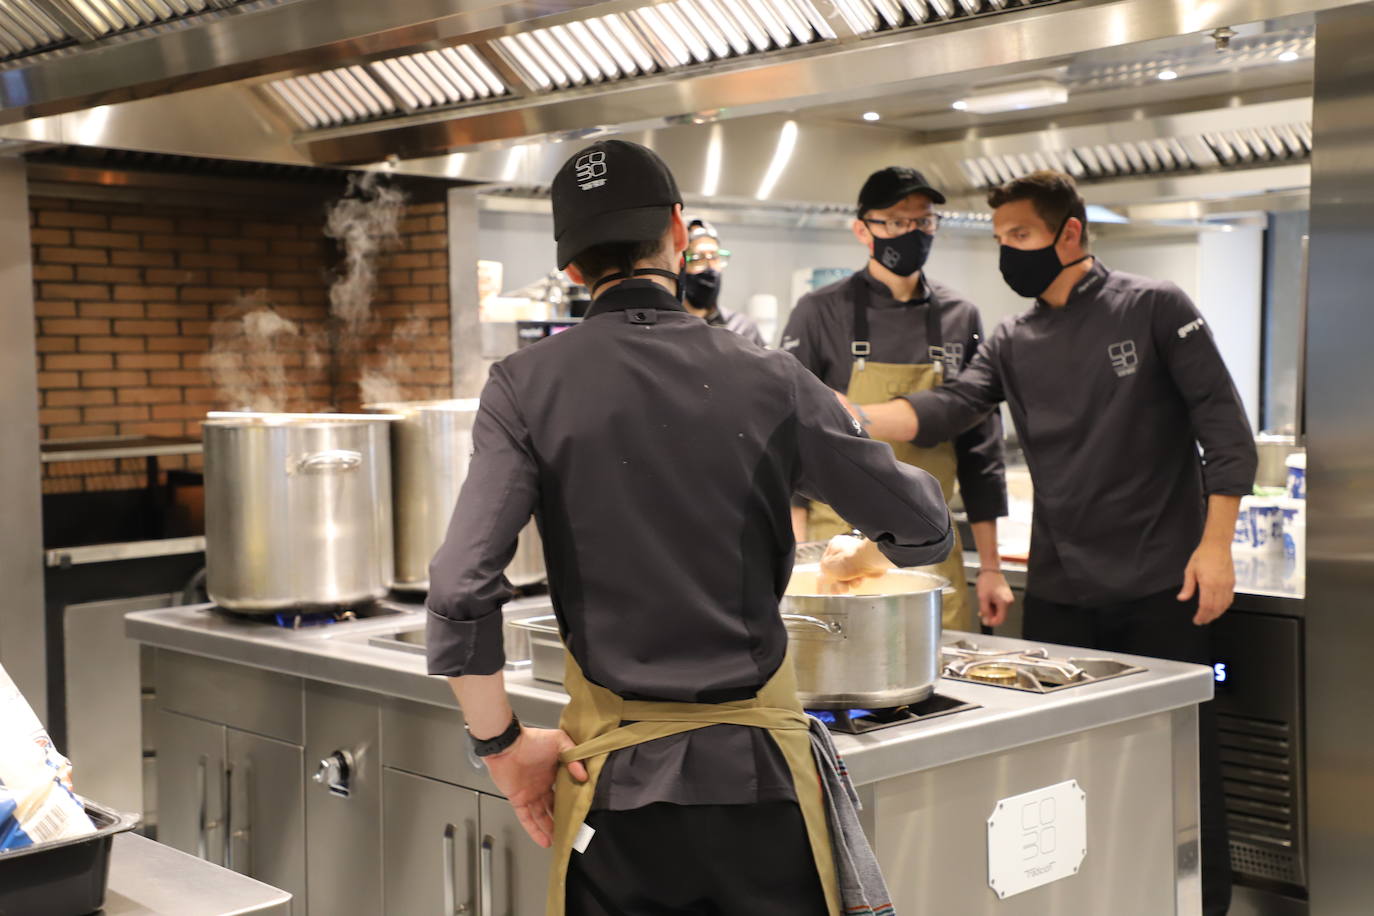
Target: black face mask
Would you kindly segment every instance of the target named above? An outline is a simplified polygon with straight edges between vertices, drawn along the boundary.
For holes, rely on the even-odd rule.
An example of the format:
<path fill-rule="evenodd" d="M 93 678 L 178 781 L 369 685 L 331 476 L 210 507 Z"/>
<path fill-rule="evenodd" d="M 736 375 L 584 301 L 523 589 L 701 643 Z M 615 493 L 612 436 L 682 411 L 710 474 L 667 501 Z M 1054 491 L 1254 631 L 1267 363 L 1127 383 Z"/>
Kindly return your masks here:
<path fill-rule="evenodd" d="M 1035 298 L 1043 294 L 1065 269 L 1088 259 L 1087 255 L 1068 264 L 1062 263 L 1055 249 L 1069 218 L 1065 217 L 1050 245 L 1041 249 L 1024 250 L 1002 245 L 1000 251 L 999 267 L 1005 281 L 1014 292 L 1025 298 Z"/>
<path fill-rule="evenodd" d="M 914 229 L 894 238 L 873 237 L 873 258 L 880 264 L 898 276 L 909 277 L 924 267 L 932 248 L 934 236 L 919 229 Z"/>
<path fill-rule="evenodd" d="M 679 302 L 683 301 L 684 289 L 683 277 L 685 276 L 685 271 L 676 273 L 657 268 L 637 268 L 628 273 L 622 271 L 605 275 L 596 281 L 592 286 L 590 290 L 591 295 L 595 296 L 596 292 L 600 287 L 609 282 L 647 275 L 659 276 L 674 280 L 677 284 L 675 295 Z"/>
<path fill-rule="evenodd" d="M 686 302 L 696 308 L 709 312 L 715 310 L 721 286 L 721 276 L 718 270 L 709 268 L 699 273 L 686 273 L 683 277 L 683 284 Z"/>

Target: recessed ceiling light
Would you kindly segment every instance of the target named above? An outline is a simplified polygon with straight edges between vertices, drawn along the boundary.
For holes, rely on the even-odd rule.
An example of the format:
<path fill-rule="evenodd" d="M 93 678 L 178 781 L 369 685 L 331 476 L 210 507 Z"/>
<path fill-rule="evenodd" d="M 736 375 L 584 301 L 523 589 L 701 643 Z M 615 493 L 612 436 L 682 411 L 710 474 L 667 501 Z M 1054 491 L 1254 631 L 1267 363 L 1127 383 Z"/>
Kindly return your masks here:
<path fill-rule="evenodd" d="M 1176 79 L 1180 76 L 1177 72 L 1171 69 L 1161 70 L 1157 75 L 1157 79 L 1164 81 L 1171 81 Z"/>
<path fill-rule="evenodd" d="M 1300 59 L 1299 52 L 1290 50 L 1282 53 L 1278 58 L 1279 61 L 1284 62 L 1294 62 Z"/>
<path fill-rule="evenodd" d="M 862 119 L 866 121 L 872 122 L 880 120 L 880 113 L 873 111 L 863 112 Z"/>
<path fill-rule="evenodd" d="M 954 110 L 963 111 L 968 109 L 968 101 L 962 100 L 957 100 L 952 103 L 952 107 Z"/>

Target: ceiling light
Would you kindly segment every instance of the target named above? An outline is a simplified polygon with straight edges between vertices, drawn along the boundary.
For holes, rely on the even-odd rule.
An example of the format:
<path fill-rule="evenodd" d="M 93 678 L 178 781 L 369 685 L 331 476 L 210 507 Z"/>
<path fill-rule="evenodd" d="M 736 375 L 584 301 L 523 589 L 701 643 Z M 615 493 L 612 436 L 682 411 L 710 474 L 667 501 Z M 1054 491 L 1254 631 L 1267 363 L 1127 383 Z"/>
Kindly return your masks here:
<path fill-rule="evenodd" d="M 1164 81 L 1171 81 L 1177 79 L 1179 75 L 1176 70 L 1168 69 L 1160 71 L 1157 75 L 1157 79 Z"/>
<path fill-rule="evenodd" d="M 873 122 L 880 120 L 880 113 L 873 111 L 863 112 L 862 119 L 866 121 Z"/>
<path fill-rule="evenodd" d="M 969 106 L 967 101 L 960 99 L 962 100 L 957 100 L 952 103 L 952 107 L 954 110 L 963 111 L 967 110 Z"/>
<path fill-rule="evenodd" d="M 972 92 L 962 101 L 963 105 L 955 104 L 955 108 L 979 114 L 990 114 L 1024 110 L 1063 104 L 1068 100 L 1069 94 L 1067 87 L 1052 79 L 1037 79 L 1020 82 L 1001 84 Z"/>
<path fill-rule="evenodd" d="M 1294 62 L 1300 60 L 1300 55 L 1297 51 L 1289 50 L 1279 55 L 1278 60 L 1282 62 Z"/>

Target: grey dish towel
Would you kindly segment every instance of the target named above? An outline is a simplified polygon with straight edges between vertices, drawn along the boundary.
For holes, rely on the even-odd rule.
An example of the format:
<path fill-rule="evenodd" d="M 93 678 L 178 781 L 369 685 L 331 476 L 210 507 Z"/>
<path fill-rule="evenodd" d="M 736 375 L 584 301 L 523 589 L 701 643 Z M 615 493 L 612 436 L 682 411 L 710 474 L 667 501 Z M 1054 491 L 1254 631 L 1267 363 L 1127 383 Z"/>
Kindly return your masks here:
<path fill-rule="evenodd" d="M 863 830 L 858 815 L 861 804 L 829 731 L 821 721 L 812 716 L 810 732 L 813 753 L 824 789 L 842 908 L 845 916 L 895 916 L 895 912 L 875 855 Z"/>

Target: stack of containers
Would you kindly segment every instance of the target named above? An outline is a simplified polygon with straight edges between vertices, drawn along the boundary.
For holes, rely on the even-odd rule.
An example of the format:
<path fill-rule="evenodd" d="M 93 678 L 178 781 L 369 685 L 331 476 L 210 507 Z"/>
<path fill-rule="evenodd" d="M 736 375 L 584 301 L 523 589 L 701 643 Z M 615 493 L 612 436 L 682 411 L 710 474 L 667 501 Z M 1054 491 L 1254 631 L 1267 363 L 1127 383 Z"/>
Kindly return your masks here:
<path fill-rule="evenodd" d="M 1305 559 L 1306 455 L 1299 450 L 1287 458 L 1287 486 L 1283 488 L 1271 487 L 1256 487 L 1254 494 L 1243 498 L 1232 543 L 1236 552 L 1265 557 L 1284 557 L 1297 575 L 1302 575 Z"/>
<path fill-rule="evenodd" d="M 1306 452 L 1298 452 L 1289 456 L 1286 462 L 1288 469 L 1286 495 L 1278 501 L 1280 516 L 1282 546 L 1285 559 L 1292 562 L 1299 575 L 1305 575 L 1306 469 Z"/>

